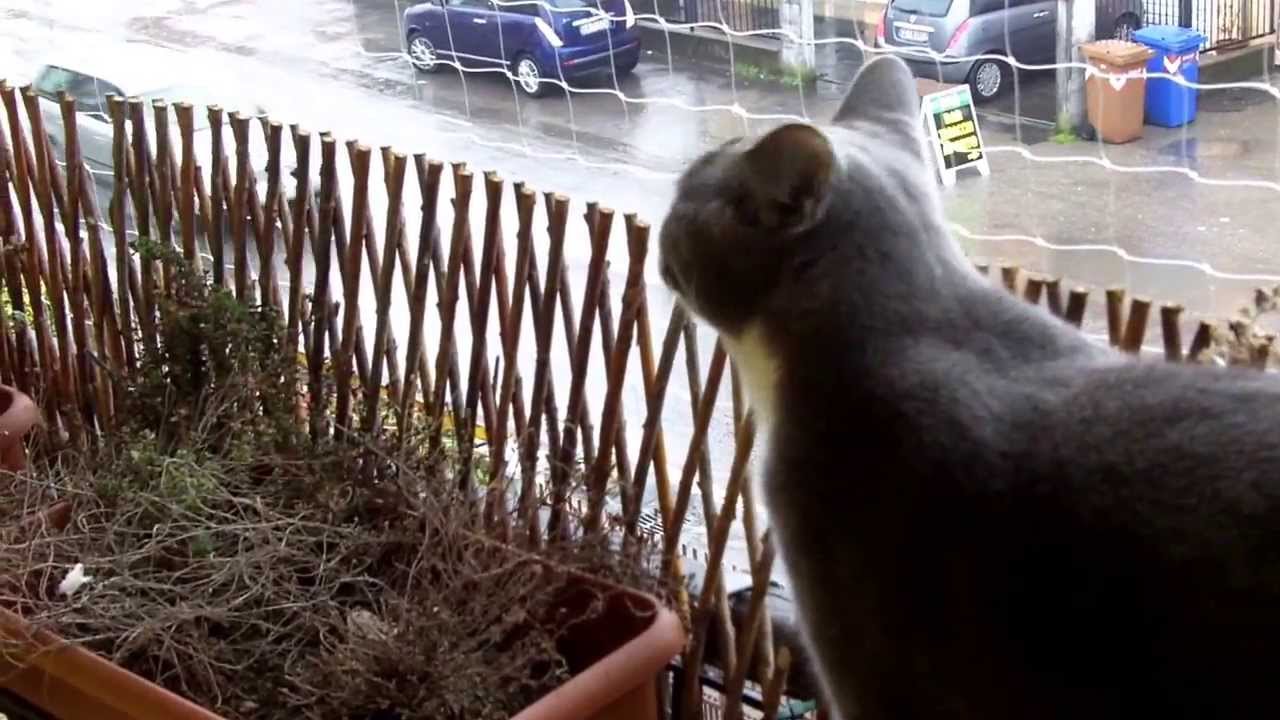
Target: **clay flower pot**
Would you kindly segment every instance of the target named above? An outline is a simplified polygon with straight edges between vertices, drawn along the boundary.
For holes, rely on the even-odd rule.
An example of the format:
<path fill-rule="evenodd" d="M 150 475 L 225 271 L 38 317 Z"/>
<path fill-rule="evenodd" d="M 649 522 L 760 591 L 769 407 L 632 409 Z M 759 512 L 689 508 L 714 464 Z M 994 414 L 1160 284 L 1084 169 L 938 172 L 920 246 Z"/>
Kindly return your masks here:
<path fill-rule="evenodd" d="M 570 571 L 563 591 L 556 604 L 565 611 L 565 617 L 583 617 L 593 602 L 601 602 L 601 610 L 586 620 L 569 625 L 558 644 L 573 676 L 565 683 L 516 715 L 514 720 L 654 720 L 661 718 L 656 681 L 657 676 L 683 647 L 685 638 L 679 618 L 650 595 Z"/>
<path fill-rule="evenodd" d="M 513 720 L 656 720 L 661 717 L 655 678 L 684 644 L 683 628 L 676 615 L 649 595 L 568 570 L 547 567 L 554 573 L 565 572 L 554 606 L 562 617 L 582 618 L 596 602 L 599 612 L 567 626 L 558 644 L 573 676 L 559 687 L 517 714 Z M 125 670 L 82 647 L 62 641 L 47 631 L 36 629 L 16 615 L 0 607 L 0 639 L 20 642 L 39 652 L 21 668 L 0 658 L 0 688 L 62 720 L 221 720 L 219 716 Z M 498 552 L 514 553 L 542 565 L 542 560 L 493 543 Z"/>
<path fill-rule="evenodd" d="M 27 456 L 23 441 L 26 435 L 40 420 L 39 410 L 29 396 L 12 387 L 0 384 L 0 469 L 12 472 L 20 472 L 26 468 Z"/>

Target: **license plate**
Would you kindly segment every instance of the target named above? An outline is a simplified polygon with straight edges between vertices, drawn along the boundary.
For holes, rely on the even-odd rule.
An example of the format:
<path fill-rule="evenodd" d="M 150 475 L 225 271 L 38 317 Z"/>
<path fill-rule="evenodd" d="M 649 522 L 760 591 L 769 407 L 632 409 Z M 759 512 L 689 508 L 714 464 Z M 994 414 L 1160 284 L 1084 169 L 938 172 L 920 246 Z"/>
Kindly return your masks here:
<path fill-rule="evenodd" d="M 920 30 L 904 28 L 897 28 L 897 34 L 899 39 L 907 42 L 924 43 L 928 42 L 929 36 L 928 32 Z"/>
<path fill-rule="evenodd" d="M 609 20 L 606 18 L 597 18 L 584 22 L 579 27 L 580 34 L 585 35 L 591 34 L 605 30 L 608 26 Z"/>

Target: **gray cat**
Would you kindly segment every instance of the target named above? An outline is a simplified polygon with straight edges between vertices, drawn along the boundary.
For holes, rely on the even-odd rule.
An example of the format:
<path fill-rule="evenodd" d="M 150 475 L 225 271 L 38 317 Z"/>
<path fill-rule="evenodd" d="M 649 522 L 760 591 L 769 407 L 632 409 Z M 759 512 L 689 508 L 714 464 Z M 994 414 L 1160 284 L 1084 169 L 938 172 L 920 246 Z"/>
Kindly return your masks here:
<path fill-rule="evenodd" d="M 1259 373 L 1133 361 L 1090 343 L 1070 326 L 1008 294 L 977 274 L 949 234 L 920 133 L 919 103 L 909 71 L 899 60 L 871 61 L 859 75 L 827 134 L 806 125 L 784 125 L 753 143 L 737 140 L 703 156 L 686 171 L 661 234 L 661 273 L 686 306 L 718 330 L 743 374 L 765 446 L 764 491 L 810 647 L 830 701 L 844 720 L 1274 718 L 1280 715 L 1280 383 Z"/>

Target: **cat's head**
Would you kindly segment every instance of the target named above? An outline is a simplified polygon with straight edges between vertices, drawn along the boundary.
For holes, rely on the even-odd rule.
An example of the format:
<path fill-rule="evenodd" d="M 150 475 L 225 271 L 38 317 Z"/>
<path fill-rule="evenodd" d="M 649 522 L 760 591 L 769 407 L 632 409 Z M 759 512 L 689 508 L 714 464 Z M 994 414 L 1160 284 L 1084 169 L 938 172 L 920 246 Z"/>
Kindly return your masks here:
<path fill-rule="evenodd" d="M 865 64 L 836 114 L 830 136 L 810 125 L 792 124 L 779 127 L 757 140 L 737 139 L 697 158 L 678 181 L 676 197 L 660 232 L 660 268 L 663 279 L 687 307 L 724 333 L 735 334 L 758 315 L 780 287 L 806 287 L 799 275 L 821 267 L 837 244 L 857 244 L 854 250 L 873 260 L 887 245 L 919 234 L 918 216 L 935 209 L 937 189 L 928 170 L 921 141 L 918 93 L 910 70 L 898 58 L 884 57 Z"/>

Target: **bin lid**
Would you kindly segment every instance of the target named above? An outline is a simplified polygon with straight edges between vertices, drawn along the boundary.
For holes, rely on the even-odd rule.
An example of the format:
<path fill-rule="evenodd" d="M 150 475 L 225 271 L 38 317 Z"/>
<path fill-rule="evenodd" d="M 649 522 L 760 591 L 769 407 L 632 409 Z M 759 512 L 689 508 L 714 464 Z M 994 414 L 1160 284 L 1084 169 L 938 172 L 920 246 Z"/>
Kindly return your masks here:
<path fill-rule="evenodd" d="M 1081 44 L 1080 49 L 1087 59 L 1119 67 L 1143 64 L 1154 55 L 1153 50 L 1145 45 L 1129 41 L 1117 39 L 1108 39 Z"/>
<path fill-rule="evenodd" d="M 1197 30 L 1169 25 L 1150 25 L 1133 32 L 1133 39 L 1145 45 L 1161 50 L 1173 52 L 1182 52 L 1198 48 L 1208 38 Z"/>

